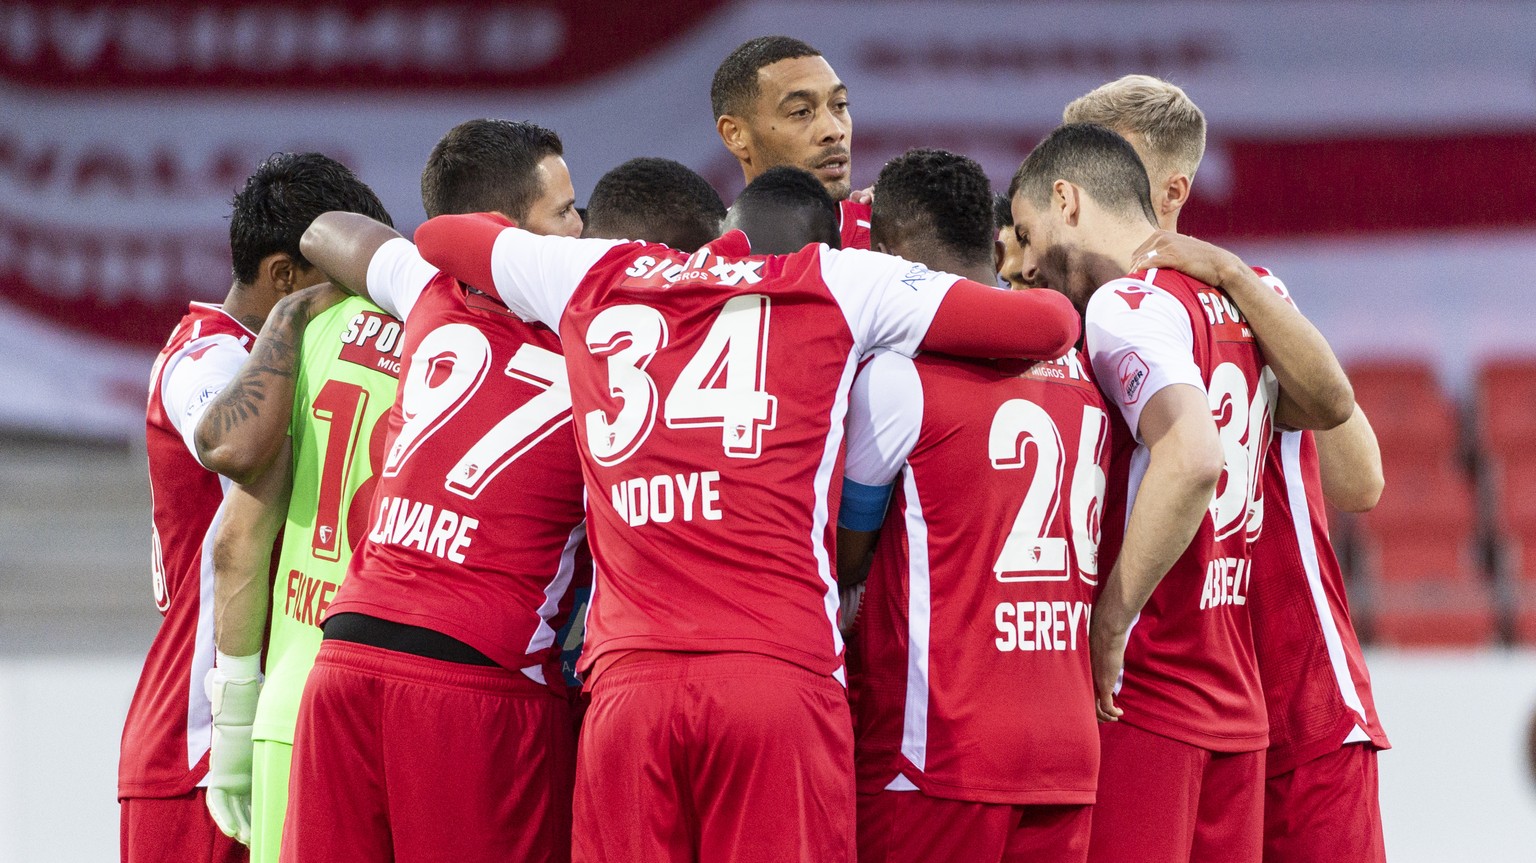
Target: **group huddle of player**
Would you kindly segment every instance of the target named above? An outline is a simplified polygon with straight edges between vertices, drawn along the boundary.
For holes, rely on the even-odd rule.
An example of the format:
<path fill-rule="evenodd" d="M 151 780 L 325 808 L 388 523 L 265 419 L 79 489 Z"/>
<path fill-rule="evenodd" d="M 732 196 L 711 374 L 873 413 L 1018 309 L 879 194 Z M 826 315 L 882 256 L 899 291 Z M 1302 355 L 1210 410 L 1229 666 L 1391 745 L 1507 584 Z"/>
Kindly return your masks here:
<path fill-rule="evenodd" d="M 235 282 L 222 306 L 194 302 L 153 367 L 148 420 L 157 603 L 165 616 L 129 713 L 120 768 L 123 860 L 309 861 L 1383 861 L 1374 753 L 1385 746 L 1328 536 L 1324 504 L 1368 510 L 1382 486 L 1376 441 L 1331 350 L 1271 274 L 1175 230 L 1206 142 L 1204 116 L 1177 86 L 1137 74 L 1076 99 L 999 196 L 974 160 L 942 150 L 914 149 L 886 163 L 871 190 L 852 191 L 849 89 L 810 45 L 777 35 L 747 41 L 720 64 L 710 92 L 717 131 L 749 182 L 729 210 L 702 177 L 670 159 L 636 158 L 603 175 L 580 213 L 558 135 L 533 123 L 475 119 L 451 129 L 430 153 L 420 184 L 428 220 L 407 240 L 357 177 L 319 153 L 268 158 L 235 199 L 230 231 Z M 581 648 L 574 674 L 561 666 L 565 647 Z"/>

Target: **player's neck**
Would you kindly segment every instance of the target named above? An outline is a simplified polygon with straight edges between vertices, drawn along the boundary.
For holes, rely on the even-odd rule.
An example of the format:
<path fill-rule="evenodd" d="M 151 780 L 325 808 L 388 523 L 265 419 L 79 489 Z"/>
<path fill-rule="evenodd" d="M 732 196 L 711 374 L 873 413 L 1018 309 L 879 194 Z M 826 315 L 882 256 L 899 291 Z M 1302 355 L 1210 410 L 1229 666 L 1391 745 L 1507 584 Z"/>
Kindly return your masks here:
<path fill-rule="evenodd" d="M 275 298 L 270 296 L 273 292 L 269 290 L 262 290 L 260 286 L 246 284 L 236 281 L 231 286 L 222 306 L 223 311 L 253 332 L 259 332 L 266 321 L 267 316 L 275 302 Z"/>
<path fill-rule="evenodd" d="M 1104 225 L 1100 239 L 1092 253 L 1085 257 L 1084 267 L 1096 285 L 1101 285 L 1127 274 L 1130 270 L 1135 250 L 1149 237 L 1154 229 L 1147 221 L 1117 222 Z"/>

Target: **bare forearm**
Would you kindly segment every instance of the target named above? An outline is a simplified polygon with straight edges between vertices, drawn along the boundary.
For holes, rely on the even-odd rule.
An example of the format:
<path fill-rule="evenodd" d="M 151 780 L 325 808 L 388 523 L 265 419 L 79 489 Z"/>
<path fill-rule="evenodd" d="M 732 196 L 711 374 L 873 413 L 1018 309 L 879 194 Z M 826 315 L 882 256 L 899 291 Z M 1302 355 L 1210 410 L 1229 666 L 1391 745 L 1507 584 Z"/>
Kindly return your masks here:
<path fill-rule="evenodd" d="M 1298 310 L 1262 281 L 1258 275 L 1235 257 L 1222 269 L 1221 286 L 1240 308 L 1280 385 L 1282 399 L 1276 413 L 1277 420 L 1291 428 L 1326 429 L 1336 427 L 1348 419 L 1354 407 L 1352 387 L 1340 363 L 1324 337 Z"/>
<path fill-rule="evenodd" d="M 220 652 L 234 656 L 249 656 L 260 652 L 269 611 L 270 586 L 269 577 L 274 543 L 285 518 L 290 486 L 290 459 L 286 456 L 275 461 L 268 473 L 249 486 L 236 485 L 231 490 L 214 547 L 214 588 L 215 645 Z"/>
<path fill-rule="evenodd" d="M 1349 420 L 1339 427 L 1316 433 L 1315 440 L 1317 445 L 1324 496 L 1334 507 L 1347 512 L 1366 512 L 1375 506 L 1384 488 L 1383 468 L 1379 446 L 1373 430 L 1363 411 L 1357 406 Z"/>
<path fill-rule="evenodd" d="M 300 344 L 309 318 L 305 305 L 293 295 L 276 304 L 248 359 L 228 386 L 214 399 L 202 417 L 194 436 L 200 460 L 205 466 L 240 483 L 252 482 L 265 473 L 284 443 L 291 420 Z"/>
<path fill-rule="evenodd" d="M 359 214 L 343 212 L 327 212 L 315 219 L 301 238 L 300 249 L 306 258 L 328 276 L 331 282 L 351 294 L 367 297 L 367 272 L 374 254 L 384 243 L 401 235 L 391 227 Z"/>
<path fill-rule="evenodd" d="M 1183 465 L 1166 460 L 1160 461 L 1154 456 L 1143 479 L 1128 524 L 1121 550 L 1094 610 L 1095 621 L 1101 619 L 1114 632 L 1124 634 L 1163 577 L 1189 546 L 1211 502 L 1216 482 L 1184 469 Z"/>
<path fill-rule="evenodd" d="M 864 582 L 867 578 L 875 546 L 879 536 L 879 531 L 860 531 L 837 527 L 837 566 L 838 580 L 841 587 L 848 588 Z"/>

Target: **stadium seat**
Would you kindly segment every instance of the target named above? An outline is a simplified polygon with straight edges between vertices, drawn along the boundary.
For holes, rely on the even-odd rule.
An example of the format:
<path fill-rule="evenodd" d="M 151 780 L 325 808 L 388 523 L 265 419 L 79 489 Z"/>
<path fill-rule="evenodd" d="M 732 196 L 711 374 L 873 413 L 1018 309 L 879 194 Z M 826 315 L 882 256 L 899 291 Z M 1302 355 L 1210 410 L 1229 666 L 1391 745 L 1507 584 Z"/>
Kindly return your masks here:
<path fill-rule="evenodd" d="M 1470 481 L 1446 451 L 1415 456 L 1399 453 L 1395 458 L 1384 453 L 1386 484 L 1379 506 L 1357 519 L 1360 560 L 1373 589 L 1372 616 L 1374 632 L 1380 642 L 1405 646 L 1481 645 L 1493 641 L 1499 625 L 1491 584 L 1477 567 L 1476 508 Z"/>
<path fill-rule="evenodd" d="M 1396 458 L 1418 458 L 1426 455 L 1455 454 L 1459 442 L 1457 409 L 1445 394 L 1433 368 L 1421 359 L 1406 358 L 1363 361 L 1352 364 L 1348 370 L 1357 401 L 1370 419 L 1385 458 L 1389 462 Z"/>
<path fill-rule="evenodd" d="M 1529 443 L 1536 440 L 1536 355 L 1531 356 L 1496 358 L 1483 363 L 1478 373 L 1475 396 L 1480 440 L 1487 453 L 1500 460 L 1519 454 L 1528 449 Z"/>

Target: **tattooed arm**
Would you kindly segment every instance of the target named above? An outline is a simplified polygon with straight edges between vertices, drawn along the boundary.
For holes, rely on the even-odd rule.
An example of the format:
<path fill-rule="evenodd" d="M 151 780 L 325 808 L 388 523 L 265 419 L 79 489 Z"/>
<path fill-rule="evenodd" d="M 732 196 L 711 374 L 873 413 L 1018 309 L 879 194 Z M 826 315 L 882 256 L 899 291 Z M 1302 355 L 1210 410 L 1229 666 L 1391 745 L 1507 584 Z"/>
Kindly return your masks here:
<path fill-rule="evenodd" d="M 207 407 L 194 434 L 198 457 L 204 466 L 242 484 L 252 483 L 263 474 L 282 450 L 291 420 L 296 372 L 304 330 L 311 319 L 345 298 L 347 294 L 327 283 L 295 292 L 276 303 L 249 356 L 239 372 Z"/>

